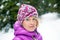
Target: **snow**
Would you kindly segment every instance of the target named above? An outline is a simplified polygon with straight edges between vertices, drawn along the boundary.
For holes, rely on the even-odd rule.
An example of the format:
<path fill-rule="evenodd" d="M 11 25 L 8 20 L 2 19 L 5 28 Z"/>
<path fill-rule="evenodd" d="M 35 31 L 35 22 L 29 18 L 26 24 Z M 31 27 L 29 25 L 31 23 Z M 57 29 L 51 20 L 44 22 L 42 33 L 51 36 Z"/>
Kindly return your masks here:
<path fill-rule="evenodd" d="M 50 13 L 47 13 L 49 14 L 45 14 L 41 16 L 41 21 L 38 22 L 40 23 L 38 29 L 38 30 L 41 34 L 43 38 L 43 40 L 60 40 L 59 36 L 60 38 L 60 20 L 57 16 L 57 13 L 52 13 L 54 14 Z"/>
<path fill-rule="evenodd" d="M 15 4 L 18 6 L 20 6 L 20 3 Z"/>
<path fill-rule="evenodd" d="M 39 18 L 39 22 L 38 33 L 39 31 L 42 36 L 43 40 L 60 40 L 59 36 L 60 38 L 60 18 L 57 17 L 57 13 L 47 13 L 43 15 L 42 15 L 40 19 Z M 5 34 L 4 30 L 0 31 L 0 40 L 12 40 L 14 37 L 14 30 L 10 28 L 8 32 L 6 33 Z"/>
<path fill-rule="evenodd" d="M 3 29 L 2 33 L 0 30 L 0 40 L 12 40 L 14 36 L 13 32 L 14 34 L 14 30 L 10 28 L 8 32 L 9 33 L 5 33 Z"/>
<path fill-rule="evenodd" d="M 4 5 L 2 5 L 1 4 L 0 9 L 3 9 L 4 7 Z"/>

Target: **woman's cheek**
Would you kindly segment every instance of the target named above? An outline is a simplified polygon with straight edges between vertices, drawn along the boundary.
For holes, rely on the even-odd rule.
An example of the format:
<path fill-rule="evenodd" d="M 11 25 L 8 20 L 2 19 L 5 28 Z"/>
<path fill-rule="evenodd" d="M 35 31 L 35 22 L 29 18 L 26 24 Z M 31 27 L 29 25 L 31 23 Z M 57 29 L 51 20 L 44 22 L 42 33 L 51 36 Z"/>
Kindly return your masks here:
<path fill-rule="evenodd" d="M 36 21 L 36 26 L 38 26 L 38 21 Z"/>

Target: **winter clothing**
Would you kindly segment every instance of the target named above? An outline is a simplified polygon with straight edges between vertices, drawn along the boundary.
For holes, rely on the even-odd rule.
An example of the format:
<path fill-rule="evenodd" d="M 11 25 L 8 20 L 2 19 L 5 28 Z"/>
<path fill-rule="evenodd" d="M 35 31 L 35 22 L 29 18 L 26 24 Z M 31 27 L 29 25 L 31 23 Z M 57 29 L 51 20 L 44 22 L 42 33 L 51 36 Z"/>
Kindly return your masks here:
<path fill-rule="evenodd" d="M 38 14 L 36 9 L 32 6 L 26 4 L 22 4 L 18 11 L 17 20 L 21 22 L 19 23 L 22 24 L 22 22 L 24 19 L 24 18 L 32 16 L 34 16 L 38 17 Z"/>
<path fill-rule="evenodd" d="M 15 36 L 13 40 L 42 40 L 42 37 L 36 30 L 32 32 L 30 32 L 24 29 L 22 25 L 19 24 L 19 21 L 16 21 L 14 25 L 14 31 L 15 29 L 14 34 Z"/>
<path fill-rule="evenodd" d="M 37 11 L 34 7 L 29 5 L 24 4 L 22 5 L 21 6 L 19 9 L 17 17 L 17 21 L 15 22 L 13 26 L 14 30 L 14 35 L 16 36 L 12 39 L 15 40 L 42 40 L 42 36 L 37 32 L 37 30 L 31 32 L 27 30 L 22 26 L 22 22 L 24 19 L 24 18 L 32 16 L 38 17 L 38 15 Z"/>

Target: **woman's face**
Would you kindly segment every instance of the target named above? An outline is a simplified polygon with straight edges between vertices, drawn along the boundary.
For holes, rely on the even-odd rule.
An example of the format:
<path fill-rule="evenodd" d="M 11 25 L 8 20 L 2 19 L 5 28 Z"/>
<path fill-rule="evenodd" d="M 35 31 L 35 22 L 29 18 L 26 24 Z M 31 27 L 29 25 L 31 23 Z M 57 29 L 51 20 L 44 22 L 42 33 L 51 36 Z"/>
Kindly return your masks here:
<path fill-rule="evenodd" d="M 25 18 L 22 24 L 25 29 L 29 31 L 33 31 L 37 28 L 38 22 L 37 18 L 33 16 L 27 18 Z"/>

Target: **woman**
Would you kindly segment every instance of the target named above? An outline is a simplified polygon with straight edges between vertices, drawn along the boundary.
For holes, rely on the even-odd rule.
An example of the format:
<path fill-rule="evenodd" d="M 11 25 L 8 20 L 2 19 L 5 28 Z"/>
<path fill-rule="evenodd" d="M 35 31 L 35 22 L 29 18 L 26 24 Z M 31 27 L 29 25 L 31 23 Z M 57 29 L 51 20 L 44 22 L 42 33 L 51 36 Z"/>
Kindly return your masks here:
<path fill-rule="evenodd" d="M 38 22 L 38 15 L 37 11 L 33 6 L 25 4 L 22 4 L 20 8 L 19 9 L 17 17 L 17 21 L 15 22 L 13 28 L 14 26 L 14 32 L 15 38 L 14 36 L 13 40 L 42 40 L 42 35 L 41 37 L 40 33 L 37 32 Z"/>

